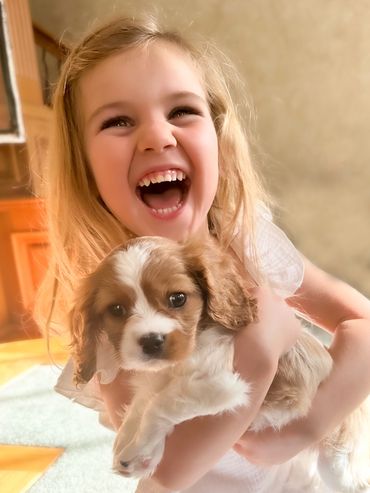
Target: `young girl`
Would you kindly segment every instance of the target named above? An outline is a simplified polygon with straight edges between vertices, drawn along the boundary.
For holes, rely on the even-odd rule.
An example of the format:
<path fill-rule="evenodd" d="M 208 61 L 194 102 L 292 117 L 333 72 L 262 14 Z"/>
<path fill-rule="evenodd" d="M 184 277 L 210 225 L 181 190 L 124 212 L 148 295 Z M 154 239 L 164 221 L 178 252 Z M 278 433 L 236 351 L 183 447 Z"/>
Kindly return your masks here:
<path fill-rule="evenodd" d="M 208 45 L 197 50 L 175 33 L 162 31 L 153 20 L 142 21 L 120 18 L 102 27 L 86 37 L 71 53 L 64 66 L 54 99 L 55 120 L 50 163 L 45 178 L 46 205 L 49 218 L 51 257 L 48 273 L 39 294 L 39 314 L 49 314 L 46 323 L 50 327 L 64 325 L 75 287 L 81 277 L 92 271 L 110 250 L 131 236 L 158 235 L 181 241 L 190 237 L 212 235 L 227 249 L 240 259 L 240 268 L 255 279 L 260 321 L 238 333 L 235 345 L 235 369 L 246 380 L 253 383 L 253 404 L 235 413 L 196 419 L 180 424 L 167 440 L 164 457 L 151 482 L 170 491 L 235 493 L 240 492 L 284 491 L 283 478 L 290 471 L 277 466 L 321 439 L 363 400 L 370 391 L 370 303 L 354 289 L 324 273 L 300 255 L 282 232 L 273 223 L 265 195 L 251 163 L 246 137 L 232 95 L 237 78 L 228 61 Z M 320 387 L 309 415 L 278 432 L 270 430 L 255 435 L 246 431 L 262 402 L 276 371 L 278 359 L 295 342 L 300 325 L 284 300 L 311 320 L 335 335 L 330 350 L 335 362 L 331 377 Z M 122 407 L 130 400 L 130 374 L 122 370 L 114 371 L 106 357 L 96 375 L 82 392 L 74 388 L 71 379 L 71 364 L 67 365 L 57 385 L 57 390 L 82 402 L 107 411 L 111 425 L 118 429 Z M 271 487 L 271 471 L 280 471 Z M 142 482 L 141 491 L 149 491 L 149 485 Z"/>

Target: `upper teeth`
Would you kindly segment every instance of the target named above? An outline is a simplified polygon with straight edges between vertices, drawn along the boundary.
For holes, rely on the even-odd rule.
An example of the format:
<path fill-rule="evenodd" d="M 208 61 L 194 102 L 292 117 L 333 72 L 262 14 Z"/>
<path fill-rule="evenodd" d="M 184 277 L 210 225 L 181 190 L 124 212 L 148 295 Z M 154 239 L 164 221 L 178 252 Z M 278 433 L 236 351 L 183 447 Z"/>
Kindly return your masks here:
<path fill-rule="evenodd" d="M 176 180 L 181 181 L 187 177 L 182 171 L 176 170 L 167 170 L 163 172 L 156 172 L 146 176 L 138 182 L 139 187 L 148 186 L 151 184 L 156 183 L 176 181 Z"/>

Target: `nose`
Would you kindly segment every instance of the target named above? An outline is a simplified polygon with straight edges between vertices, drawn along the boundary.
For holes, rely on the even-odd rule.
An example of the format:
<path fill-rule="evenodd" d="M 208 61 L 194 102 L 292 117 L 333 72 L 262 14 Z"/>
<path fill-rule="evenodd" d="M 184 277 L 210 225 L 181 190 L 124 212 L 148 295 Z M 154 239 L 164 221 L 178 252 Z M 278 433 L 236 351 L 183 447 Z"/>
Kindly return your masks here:
<path fill-rule="evenodd" d="M 143 124 L 140 130 L 138 140 L 138 149 L 142 152 L 148 151 L 161 152 L 165 149 L 176 146 L 177 142 L 171 124 L 166 121 L 155 121 L 147 124 Z"/>
<path fill-rule="evenodd" d="M 159 356 L 162 352 L 166 337 L 165 335 L 157 333 L 150 333 L 143 336 L 139 339 L 139 343 L 144 353 L 150 356 Z"/>

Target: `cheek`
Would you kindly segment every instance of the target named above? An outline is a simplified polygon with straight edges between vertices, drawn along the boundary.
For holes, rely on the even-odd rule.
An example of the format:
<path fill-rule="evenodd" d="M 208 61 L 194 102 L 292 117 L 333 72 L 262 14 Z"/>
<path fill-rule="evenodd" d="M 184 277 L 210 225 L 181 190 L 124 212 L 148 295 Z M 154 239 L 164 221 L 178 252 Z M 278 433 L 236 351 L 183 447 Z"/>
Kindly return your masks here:
<path fill-rule="evenodd" d="M 104 201 L 109 206 L 116 207 L 117 200 L 121 202 L 123 197 L 128 196 L 128 190 L 129 186 L 128 181 L 128 164 L 129 160 L 124 151 L 117 150 L 116 147 L 110 146 L 95 145 L 90 147 L 88 156 L 90 168 L 95 180 L 99 192 Z"/>
<path fill-rule="evenodd" d="M 97 136 L 87 147 L 87 153 L 90 167 L 99 189 L 105 187 L 117 186 L 117 181 L 121 187 L 127 181 L 127 177 L 130 159 L 129 156 L 129 150 L 119 138 L 110 136 Z"/>
<path fill-rule="evenodd" d="M 204 141 L 203 152 L 204 153 L 205 167 L 208 178 L 211 182 L 218 181 L 219 166 L 218 161 L 219 154 L 218 151 L 218 138 L 215 130 L 213 125 Z"/>
<path fill-rule="evenodd" d="M 217 136 L 212 134 L 205 139 L 200 144 L 200 148 L 202 153 L 200 174 L 201 178 L 201 185 L 207 198 L 207 201 L 212 203 L 217 190 L 219 178 L 218 146 Z"/>
<path fill-rule="evenodd" d="M 218 180 L 218 138 L 212 123 L 204 128 L 199 129 L 199 131 L 194 134 L 191 142 L 192 146 L 192 160 L 197 174 L 205 184 L 209 188 L 217 184 Z"/>
<path fill-rule="evenodd" d="M 198 143 L 199 148 L 200 148 L 203 155 L 207 160 L 210 166 L 217 166 L 218 162 L 218 137 L 215 129 L 212 123 L 209 123 L 206 127 L 203 132 L 199 132 Z"/>

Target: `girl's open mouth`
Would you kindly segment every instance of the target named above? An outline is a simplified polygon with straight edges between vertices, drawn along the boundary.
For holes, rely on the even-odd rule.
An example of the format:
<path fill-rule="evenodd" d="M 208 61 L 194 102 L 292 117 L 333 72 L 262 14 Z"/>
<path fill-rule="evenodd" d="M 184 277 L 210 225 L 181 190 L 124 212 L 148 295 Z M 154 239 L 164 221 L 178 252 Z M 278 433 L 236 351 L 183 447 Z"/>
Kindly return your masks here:
<path fill-rule="evenodd" d="M 136 192 L 141 201 L 157 215 L 161 217 L 166 217 L 173 214 L 183 206 L 190 187 L 190 181 L 183 171 L 175 169 L 170 169 L 164 171 L 151 173 L 147 175 L 139 181 Z"/>

